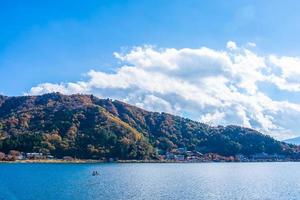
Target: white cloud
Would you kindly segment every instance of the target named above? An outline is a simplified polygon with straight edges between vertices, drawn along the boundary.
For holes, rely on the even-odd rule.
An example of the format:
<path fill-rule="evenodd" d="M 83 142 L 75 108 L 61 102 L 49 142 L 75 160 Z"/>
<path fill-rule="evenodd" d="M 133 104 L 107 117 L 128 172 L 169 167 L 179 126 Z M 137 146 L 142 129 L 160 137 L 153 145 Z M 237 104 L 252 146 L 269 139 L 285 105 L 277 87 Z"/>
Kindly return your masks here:
<path fill-rule="evenodd" d="M 217 125 L 222 124 L 222 120 L 223 120 L 226 114 L 223 112 L 215 111 L 217 112 L 213 112 L 205 114 L 201 116 L 200 121 L 201 121 L 210 125 Z"/>
<path fill-rule="evenodd" d="M 252 47 L 256 47 L 256 43 L 250 42 L 249 43 L 248 41 L 247 46 Z"/>
<path fill-rule="evenodd" d="M 86 83 L 84 82 L 78 82 L 76 83 L 69 83 L 65 84 L 63 83 L 59 84 L 55 84 L 47 83 L 39 84 L 38 86 L 31 88 L 30 93 L 33 94 L 40 94 L 47 93 L 50 91 L 61 92 L 59 93 L 70 94 L 79 93 L 85 91 L 83 92 L 88 92 L 88 88 Z"/>
<path fill-rule="evenodd" d="M 286 57 L 288 56 L 279 57 L 274 55 L 270 55 L 272 56 L 269 56 L 269 61 L 273 66 L 275 72 L 276 69 L 277 74 L 272 74 L 269 78 L 269 80 L 282 90 L 286 90 L 290 91 L 299 92 L 300 90 L 300 78 L 299 80 L 300 74 L 300 58 L 294 57 Z"/>
<path fill-rule="evenodd" d="M 237 47 L 236 43 L 232 41 L 228 41 L 226 47 L 231 50 L 233 50 L 237 49 Z"/>
<path fill-rule="evenodd" d="M 228 41 L 226 51 L 216 50 L 205 47 L 194 49 L 187 48 L 179 49 L 170 48 L 166 49 L 156 49 L 150 46 L 136 47 L 126 53 L 114 53 L 115 57 L 125 64 L 117 69 L 116 73 L 107 73 L 100 71 L 92 70 L 88 72 L 86 81 L 56 84 L 44 83 L 32 88 L 28 94 L 39 94 L 56 91 L 67 94 L 78 93 L 92 93 L 100 97 L 108 97 L 118 99 L 154 111 L 163 111 L 188 117 L 213 124 L 235 124 L 254 128 L 281 139 L 293 136 L 299 131 L 300 115 L 300 98 L 298 103 L 290 103 L 288 96 L 284 96 L 287 100 L 281 101 L 272 98 L 269 92 L 261 89 L 258 84 L 270 84 L 278 89 L 280 96 L 280 91 L 291 92 L 300 92 L 300 83 L 297 78 L 300 74 L 300 59 L 293 57 L 263 56 L 243 47 L 238 47 L 234 41 Z M 256 46 L 254 45 L 249 43 L 248 46 Z"/>

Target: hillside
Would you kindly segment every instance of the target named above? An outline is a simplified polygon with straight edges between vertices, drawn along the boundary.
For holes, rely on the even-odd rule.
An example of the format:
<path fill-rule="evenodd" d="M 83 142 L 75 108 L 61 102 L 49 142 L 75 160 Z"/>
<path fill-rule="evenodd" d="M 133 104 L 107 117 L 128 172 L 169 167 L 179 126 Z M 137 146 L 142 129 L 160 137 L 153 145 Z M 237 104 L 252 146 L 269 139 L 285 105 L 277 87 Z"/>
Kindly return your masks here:
<path fill-rule="evenodd" d="M 211 127 L 202 123 L 164 113 L 150 112 L 116 100 L 100 99 L 90 95 L 73 95 L 69 96 L 55 93 L 38 96 L 6 97 L 0 95 L 0 151 L 7 152 L 12 149 L 27 152 L 37 152 L 50 153 L 56 157 L 71 156 L 79 158 L 88 158 L 99 159 L 108 158 L 131 159 L 148 159 L 157 157 L 157 149 L 164 152 L 181 147 L 185 147 L 189 150 L 196 150 L 203 153 L 216 153 L 227 156 L 240 153 L 247 155 L 264 152 L 271 154 L 291 154 L 295 147 L 276 140 L 251 129 L 235 126 L 225 126 Z"/>

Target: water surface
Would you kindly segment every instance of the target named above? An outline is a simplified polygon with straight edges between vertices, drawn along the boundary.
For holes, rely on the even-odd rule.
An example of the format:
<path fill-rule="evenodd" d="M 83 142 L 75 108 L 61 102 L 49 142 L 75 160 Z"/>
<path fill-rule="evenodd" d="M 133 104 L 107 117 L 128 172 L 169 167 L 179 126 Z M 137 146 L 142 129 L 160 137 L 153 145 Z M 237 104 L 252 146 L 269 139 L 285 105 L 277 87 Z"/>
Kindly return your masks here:
<path fill-rule="evenodd" d="M 153 200 L 164 199 L 181 200 L 198 199 L 202 200 L 219 199 L 245 199 L 249 200 L 256 199 L 300 199 L 300 163 L 206 163 L 174 164 L 0 164 L 0 200 L 90 200 L 97 199 L 101 200 L 112 199 L 148 199 Z M 100 176 L 91 176 L 93 170 L 100 172 Z"/>

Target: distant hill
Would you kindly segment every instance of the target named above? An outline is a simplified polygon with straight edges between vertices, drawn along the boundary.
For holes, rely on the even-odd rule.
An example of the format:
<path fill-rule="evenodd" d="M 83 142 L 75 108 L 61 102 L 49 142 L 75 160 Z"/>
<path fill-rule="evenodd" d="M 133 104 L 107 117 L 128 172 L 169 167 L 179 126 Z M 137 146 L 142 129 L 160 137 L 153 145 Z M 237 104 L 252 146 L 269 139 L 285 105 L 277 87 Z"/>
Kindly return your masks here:
<path fill-rule="evenodd" d="M 289 139 L 282 141 L 290 144 L 299 145 L 300 145 L 300 137 L 297 137 Z"/>
<path fill-rule="evenodd" d="M 222 126 L 214 127 L 188 119 L 164 113 L 150 112 L 116 100 L 100 99 L 92 95 L 64 95 L 57 93 L 52 93 L 39 96 L 30 96 L 12 97 L 0 96 L 0 151 L 7 152 L 12 149 L 27 152 L 35 152 L 50 153 L 59 158 L 65 156 L 73 156 L 79 158 L 88 158 L 99 159 L 108 158 L 131 159 L 152 159 L 157 157 L 157 151 L 166 152 L 181 147 L 185 147 L 189 150 L 196 150 L 203 153 L 216 153 L 227 156 L 241 153 L 247 155 L 264 152 L 271 154 L 289 154 L 293 153 L 295 146 L 284 143 L 251 129 L 237 126 Z"/>

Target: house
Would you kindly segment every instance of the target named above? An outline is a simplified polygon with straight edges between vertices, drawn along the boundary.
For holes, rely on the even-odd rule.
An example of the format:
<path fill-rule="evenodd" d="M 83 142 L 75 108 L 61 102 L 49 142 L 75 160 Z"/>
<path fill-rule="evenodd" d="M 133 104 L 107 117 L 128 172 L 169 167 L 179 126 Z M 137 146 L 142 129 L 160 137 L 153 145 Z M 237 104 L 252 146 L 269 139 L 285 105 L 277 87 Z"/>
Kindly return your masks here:
<path fill-rule="evenodd" d="M 193 156 L 189 156 L 185 159 L 191 161 L 195 161 L 200 160 L 200 157 L 192 155 Z"/>
<path fill-rule="evenodd" d="M 286 159 L 286 156 L 281 154 L 275 154 L 273 155 L 277 158 L 275 159 L 282 160 Z"/>
<path fill-rule="evenodd" d="M 187 152 L 187 148 L 185 147 L 181 147 L 183 148 L 178 148 L 177 151 L 179 154 L 185 154 Z"/>
<path fill-rule="evenodd" d="M 63 160 L 68 161 L 73 161 L 74 160 L 73 157 L 69 156 L 65 156 L 64 155 Z"/>
<path fill-rule="evenodd" d="M 26 157 L 25 153 L 20 153 L 19 157 L 18 155 L 16 159 L 19 160 L 25 160 L 26 158 Z"/>
<path fill-rule="evenodd" d="M 47 155 L 46 158 L 52 160 L 50 159 L 54 159 L 54 156 L 50 155 Z"/>
<path fill-rule="evenodd" d="M 6 156 L 6 154 L 2 152 L 0 152 L 0 160 L 4 160 Z"/>
<path fill-rule="evenodd" d="M 15 160 L 23 160 L 24 158 L 23 154 L 24 156 L 24 154 L 16 150 L 10 150 L 8 155 Z"/>
<path fill-rule="evenodd" d="M 178 161 L 184 161 L 185 160 L 185 156 L 183 155 L 175 155 L 175 160 Z"/>
<path fill-rule="evenodd" d="M 167 160 L 171 160 L 175 159 L 175 155 L 172 153 L 171 152 L 167 152 L 165 157 Z"/>
<path fill-rule="evenodd" d="M 267 160 L 274 159 L 277 157 L 274 155 L 270 155 L 264 152 L 260 153 L 258 153 L 251 156 L 252 159 L 257 160 Z"/>
<path fill-rule="evenodd" d="M 44 157 L 42 153 L 38 153 L 35 152 L 31 153 L 26 153 L 26 158 L 31 159 L 43 159 Z"/>
<path fill-rule="evenodd" d="M 238 161 L 245 161 L 248 159 L 242 154 L 236 154 L 235 156 L 235 160 Z"/>
<path fill-rule="evenodd" d="M 193 151 L 192 156 L 195 156 L 201 158 L 199 157 L 203 157 L 203 154 L 197 151 Z"/>

